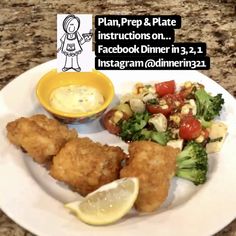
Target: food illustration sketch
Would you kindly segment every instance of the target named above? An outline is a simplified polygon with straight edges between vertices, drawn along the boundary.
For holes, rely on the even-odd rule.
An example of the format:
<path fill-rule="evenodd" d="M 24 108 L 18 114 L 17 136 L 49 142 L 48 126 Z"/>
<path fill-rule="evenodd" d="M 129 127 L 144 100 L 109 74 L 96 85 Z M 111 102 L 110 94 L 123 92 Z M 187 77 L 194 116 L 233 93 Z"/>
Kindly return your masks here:
<path fill-rule="evenodd" d="M 63 68 L 61 70 L 65 72 L 72 69 L 73 70 L 80 73 L 81 69 L 79 63 L 78 55 L 82 53 L 83 52 L 82 45 L 85 43 L 90 41 L 92 37 L 92 31 L 91 29 L 89 33 L 84 33 L 83 32 L 82 37 L 79 32 L 80 24 L 80 19 L 74 15 L 70 14 L 63 20 L 63 22 L 62 26 L 65 33 L 64 34 L 60 39 L 60 44 L 61 44 L 57 52 L 58 53 L 60 52 L 65 55 L 65 63 Z"/>

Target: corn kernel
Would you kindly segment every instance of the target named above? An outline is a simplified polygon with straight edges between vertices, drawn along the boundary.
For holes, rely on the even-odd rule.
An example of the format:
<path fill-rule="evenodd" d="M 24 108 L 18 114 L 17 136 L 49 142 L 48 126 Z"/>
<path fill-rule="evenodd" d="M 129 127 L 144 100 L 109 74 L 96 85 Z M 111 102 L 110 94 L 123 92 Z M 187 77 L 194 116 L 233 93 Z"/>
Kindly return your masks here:
<path fill-rule="evenodd" d="M 137 90 L 138 95 L 139 94 L 144 92 L 144 88 L 143 87 L 139 87 Z"/>
<path fill-rule="evenodd" d="M 180 102 L 179 101 L 175 101 L 175 104 L 177 107 L 180 106 Z"/>
<path fill-rule="evenodd" d="M 190 110 L 190 108 L 191 108 L 189 104 L 184 105 L 181 109 L 181 114 L 189 114 Z"/>
<path fill-rule="evenodd" d="M 166 101 L 162 99 L 159 101 L 160 106 L 166 105 Z"/>
<path fill-rule="evenodd" d="M 201 135 L 194 140 L 198 143 L 202 143 L 204 141 L 204 137 L 205 136 Z"/>
<path fill-rule="evenodd" d="M 189 81 L 188 81 L 184 83 L 184 87 L 186 88 L 190 88 L 192 85 L 193 84 Z"/>
<path fill-rule="evenodd" d="M 148 87 L 148 92 L 151 93 L 155 94 L 156 92 L 155 88 L 154 87 L 150 87 L 149 89 Z"/>
<path fill-rule="evenodd" d="M 112 121 L 116 124 L 122 119 L 123 115 L 124 114 L 120 111 L 116 111 L 114 114 L 113 118 L 112 116 Z"/>
<path fill-rule="evenodd" d="M 176 115 L 172 115 L 171 117 L 170 115 L 170 120 L 177 124 L 179 124 L 181 119 L 180 120 L 180 116 Z"/>
<path fill-rule="evenodd" d="M 168 109 L 170 107 L 167 105 L 162 105 L 161 108 L 164 109 Z"/>

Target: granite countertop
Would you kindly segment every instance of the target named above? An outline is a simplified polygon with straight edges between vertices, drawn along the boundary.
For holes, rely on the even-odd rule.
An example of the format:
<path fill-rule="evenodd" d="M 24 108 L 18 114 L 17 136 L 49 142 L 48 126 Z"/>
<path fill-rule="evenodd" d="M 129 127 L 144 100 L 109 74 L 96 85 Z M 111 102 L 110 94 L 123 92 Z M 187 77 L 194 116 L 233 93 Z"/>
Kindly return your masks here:
<path fill-rule="evenodd" d="M 172 0 L 174 1 L 166 0 L 159 1 L 147 0 L 96 0 L 92 1 L 82 0 L 64 0 L 56 4 L 54 0 L 0 0 L 0 89 L 4 87 L 6 84 L 25 71 L 37 65 L 55 58 L 56 52 L 56 13 L 63 13 L 121 14 L 178 14 L 182 16 L 182 28 L 176 31 L 176 41 L 182 41 L 195 42 L 202 41 L 207 43 L 208 48 L 207 52 L 211 58 L 211 69 L 208 71 L 201 71 L 219 83 L 234 96 L 236 97 L 236 0 Z M 10 220 L 4 213 L 0 212 L 0 236 L 15 236 L 32 235 Z M 216 235 L 218 236 L 236 235 L 236 220 Z"/>

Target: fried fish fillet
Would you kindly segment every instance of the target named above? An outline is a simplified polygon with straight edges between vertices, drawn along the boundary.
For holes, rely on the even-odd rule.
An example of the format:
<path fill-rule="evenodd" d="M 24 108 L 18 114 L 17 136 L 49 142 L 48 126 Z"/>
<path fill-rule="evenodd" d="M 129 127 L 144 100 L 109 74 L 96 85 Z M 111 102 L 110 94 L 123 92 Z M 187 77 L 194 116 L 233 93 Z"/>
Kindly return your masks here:
<path fill-rule="evenodd" d="M 66 143 L 66 144 L 60 151 L 57 155 L 53 157 L 53 162 L 51 166 L 50 173 L 54 178 L 67 184 L 74 190 L 78 192 L 83 196 L 84 196 L 100 187 L 105 184 L 111 182 L 119 177 L 119 173 L 121 168 L 121 161 L 127 157 L 120 147 L 114 147 L 93 142 L 93 141 L 88 138 L 77 138 Z"/>
<path fill-rule="evenodd" d="M 10 142 L 15 145 L 20 147 L 30 155 L 36 162 L 41 163 L 45 163 L 50 160 L 52 156 L 56 155 L 65 143 L 70 140 L 78 136 L 76 130 L 69 130 L 66 126 L 61 124 L 57 121 L 52 119 L 47 118 L 45 115 L 38 114 L 28 118 L 22 117 L 18 119 L 7 124 L 7 136 Z"/>
<path fill-rule="evenodd" d="M 156 143 L 149 141 L 137 141 L 129 144 L 129 153 L 130 157 L 128 161 L 126 166 L 121 170 L 120 175 L 122 177 L 138 177 L 140 182 L 140 186 L 139 193 L 138 197 L 135 203 L 135 207 L 138 211 L 147 212 L 151 212 L 159 208 L 166 198 L 168 194 L 168 192 L 170 185 L 170 179 L 174 176 L 175 172 L 176 164 L 176 156 L 179 150 L 171 147 L 166 146 L 162 146 Z"/>

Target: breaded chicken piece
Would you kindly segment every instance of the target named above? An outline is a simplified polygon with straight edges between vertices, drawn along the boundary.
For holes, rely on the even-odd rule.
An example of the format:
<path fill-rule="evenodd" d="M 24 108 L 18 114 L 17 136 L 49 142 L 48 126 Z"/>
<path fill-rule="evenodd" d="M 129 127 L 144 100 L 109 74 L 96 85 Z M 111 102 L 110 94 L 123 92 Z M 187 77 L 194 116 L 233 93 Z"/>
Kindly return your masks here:
<path fill-rule="evenodd" d="M 50 160 L 51 160 L 52 156 L 56 155 L 65 143 L 70 140 L 78 136 L 76 130 L 69 130 L 66 126 L 61 124 L 57 121 L 52 119 L 47 118 L 45 115 L 38 114 L 31 117 L 27 118 L 22 117 L 18 119 L 7 124 L 7 136 L 10 142 L 15 145 L 20 147 L 30 155 L 36 162 L 41 163 L 45 163 Z"/>
<path fill-rule="evenodd" d="M 88 138 L 77 138 L 66 143 L 66 144 L 60 151 L 57 155 L 53 157 L 53 162 L 51 168 L 50 173 L 54 178 L 67 184 L 74 190 L 78 192 L 83 196 L 84 196 L 98 188 L 103 185 L 119 178 L 119 174 L 121 167 L 121 161 L 127 157 L 120 147 L 114 147 L 94 142 Z"/>
<path fill-rule="evenodd" d="M 175 175 L 176 161 L 176 156 L 179 150 L 171 147 L 166 146 L 162 146 L 156 143 L 149 141 L 137 141 L 129 144 L 129 153 L 130 157 L 125 167 L 121 170 L 120 175 L 121 178 L 126 177 L 138 177 L 140 182 L 140 186 L 139 193 L 138 197 L 135 203 L 135 208 L 139 211 L 146 212 L 150 212 L 154 211 L 160 207 L 167 197 L 171 178 Z"/>

